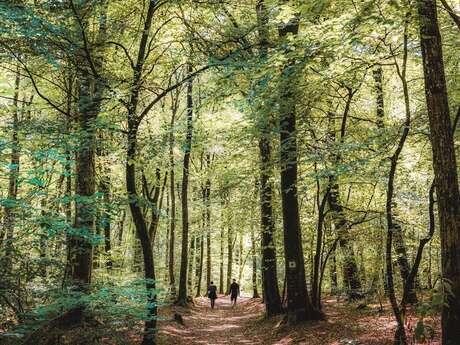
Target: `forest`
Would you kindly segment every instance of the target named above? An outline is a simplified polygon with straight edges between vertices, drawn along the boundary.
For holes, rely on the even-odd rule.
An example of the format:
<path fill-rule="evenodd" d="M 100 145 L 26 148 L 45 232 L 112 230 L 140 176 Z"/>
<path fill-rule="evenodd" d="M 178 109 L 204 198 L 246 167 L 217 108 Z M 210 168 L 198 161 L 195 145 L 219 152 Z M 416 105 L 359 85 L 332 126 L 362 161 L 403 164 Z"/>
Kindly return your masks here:
<path fill-rule="evenodd" d="M 4 0 L 0 2 L 0 344 L 49 345 L 57 344 L 229 345 L 413 345 L 417 344 L 460 345 L 460 195 L 457 160 L 460 134 L 460 0 Z"/>

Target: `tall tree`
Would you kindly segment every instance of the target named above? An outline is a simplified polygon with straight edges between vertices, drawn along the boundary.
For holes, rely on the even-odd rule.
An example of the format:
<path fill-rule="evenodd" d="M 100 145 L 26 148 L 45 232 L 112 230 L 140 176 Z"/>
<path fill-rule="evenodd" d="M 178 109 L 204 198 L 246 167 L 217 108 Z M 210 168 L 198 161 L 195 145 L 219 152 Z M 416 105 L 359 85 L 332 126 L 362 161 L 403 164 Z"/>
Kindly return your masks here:
<path fill-rule="evenodd" d="M 96 191 L 95 155 L 96 151 L 96 122 L 100 112 L 106 83 L 103 76 L 104 48 L 106 43 L 108 2 L 102 2 L 102 9 L 99 19 L 99 25 L 97 37 L 92 44 L 88 39 L 88 23 L 89 17 L 83 14 L 91 10 L 91 2 L 84 1 L 78 4 L 71 2 L 71 9 L 75 18 L 79 39 L 79 48 L 76 52 L 75 63 L 77 67 L 76 75 L 78 88 L 76 113 L 76 132 L 79 138 L 79 147 L 77 151 L 75 162 L 76 170 L 75 193 L 79 197 L 75 202 L 74 228 L 78 230 L 69 237 L 69 255 L 71 274 L 71 283 L 86 292 L 91 281 L 93 254 L 92 238 L 95 224 L 95 207 L 93 198 Z M 83 317 L 81 312 L 79 318 Z"/>
<path fill-rule="evenodd" d="M 252 268 L 252 280 L 253 294 L 253 298 L 259 298 L 258 286 L 257 275 L 257 256 L 258 258 L 257 251 L 257 245 L 255 235 L 255 231 L 253 222 L 251 222 L 251 246 Z"/>
<path fill-rule="evenodd" d="M 188 252 L 189 223 L 188 196 L 188 188 L 189 174 L 190 158 L 192 146 L 193 124 L 193 80 L 191 77 L 187 83 L 187 118 L 186 137 L 184 145 L 184 154 L 183 171 L 181 197 L 182 209 L 182 243 L 181 262 L 179 282 L 179 289 L 178 298 L 176 303 L 180 305 L 187 305 L 187 286 Z M 192 66 L 189 62 L 186 67 L 189 77 L 193 71 Z"/>
<path fill-rule="evenodd" d="M 275 227 L 274 227 L 272 202 L 273 194 L 273 186 L 272 181 L 273 169 L 271 153 L 270 135 L 273 128 L 269 114 L 268 109 L 261 109 L 258 115 L 260 118 L 259 125 L 260 129 L 259 140 L 260 172 L 260 214 L 262 263 L 261 261 L 263 293 L 265 306 L 268 317 L 282 312 L 282 307 L 278 283 L 276 249 L 274 238 Z M 261 59 L 266 59 L 268 51 L 268 12 L 264 0 L 259 0 L 256 8 L 257 14 L 259 39 L 261 48 Z"/>
<path fill-rule="evenodd" d="M 224 223 L 223 216 L 223 208 L 224 210 L 223 203 L 224 205 L 223 200 L 221 204 L 222 205 L 221 210 L 221 214 L 220 235 L 220 251 L 219 272 L 219 294 L 223 294 L 224 292 L 224 226 L 223 221 Z"/>
<path fill-rule="evenodd" d="M 339 244 L 344 256 L 344 268 L 343 272 L 347 293 L 350 300 L 358 299 L 361 295 L 361 285 L 355 252 L 352 241 L 350 237 L 350 223 L 346 217 L 342 203 L 340 199 L 340 186 L 338 176 L 332 174 L 329 178 L 329 182 L 327 198 L 329 208 L 333 215 L 333 221 L 339 240 Z M 344 145 L 347 122 L 350 110 L 350 106 L 355 92 L 351 87 L 345 87 L 346 91 L 346 100 L 342 117 L 342 122 L 340 126 L 339 137 L 337 140 L 337 132 L 334 113 L 328 111 L 328 138 L 333 147 L 337 141 Z M 334 167 L 342 163 L 342 155 L 332 148 L 332 159 Z"/>
<path fill-rule="evenodd" d="M 144 333 L 142 345 L 151 345 L 155 344 L 154 332 L 156 327 L 156 317 L 157 313 L 156 296 L 155 272 L 152 247 L 145 218 L 139 203 L 140 196 L 137 191 L 136 180 L 136 172 L 137 138 L 142 116 L 138 114 L 139 99 L 143 82 L 143 72 L 147 53 L 149 37 L 153 19 L 157 4 L 155 0 L 151 0 L 145 16 L 142 34 L 139 44 L 139 48 L 136 63 L 133 67 L 133 73 L 132 86 L 127 106 L 128 138 L 126 164 L 126 186 L 132 218 L 134 223 L 138 238 L 140 239 L 143 255 L 145 283 L 147 294 L 148 303 L 147 308 L 147 317 L 144 324 Z"/>
<path fill-rule="evenodd" d="M 383 79 L 383 69 L 381 65 L 378 65 L 376 69 L 375 68 L 373 72 L 376 101 L 376 108 L 377 126 L 380 128 L 384 127 L 384 120 L 385 108 L 384 104 Z"/>
<path fill-rule="evenodd" d="M 7 196 L 10 204 L 4 207 L 4 214 L 3 227 L 0 238 L 0 245 L 2 242 L 4 234 L 6 234 L 4 262 L 2 264 L 5 268 L 5 272 L 11 271 L 13 262 L 13 258 L 12 257 L 14 248 L 13 243 L 15 220 L 16 216 L 18 189 L 18 183 L 20 168 L 20 154 L 19 131 L 19 103 L 20 81 L 20 73 L 18 66 L 15 74 L 14 91 L 12 109 L 12 127 L 11 139 L 10 170 L 8 178 L 8 192 Z"/>
<path fill-rule="evenodd" d="M 306 320 L 314 320 L 322 318 L 322 314 L 313 307 L 307 290 L 302 242 L 297 186 L 297 164 L 298 157 L 296 137 L 296 103 L 294 86 L 297 69 L 294 61 L 288 57 L 281 73 L 279 85 L 279 109 L 281 180 L 281 194 L 284 237 L 285 264 L 287 291 L 287 321 L 291 323 Z M 281 23 L 278 29 L 280 42 L 284 47 L 284 53 L 288 56 L 293 44 L 289 42 L 289 36 L 293 37 L 297 36 L 299 25 L 297 16 L 292 16 L 288 22 Z"/>
<path fill-rule="evenodd" d="M 206 288 L 210 285 L 212 274 L 212 267 L 211 236 L 211 199 L 210 201 L 211 193 L 211 181 L 209 175 L 209 171 L 206 179 L 205 186 L 204 196 L 205 200 L 205 220 L 206 242 Z M 211 157 L 210 153 L 206 153 L 206 164 L 208 170 L 211 166 Z"/>
<path fill-rule="evenodd" d="M 176 217 L 175 172 L 175 165 L 174 152 L 175 140 L 174 133 L 175 121 L 178 108 L 178 96 L 176 93 L 176 97 L 172 97 L 171 104 L 171 118 L 169 130 L 169 166 L 170 172 L 169 185 L 170 207 L 170 218 L 169 249 L 169 263 L 168 265 L 170 293 L 174 299 L 176 293 L 175 272 L 175 239 Z"/>
<path fill-rule="evenodd" d="M 229 212 L 227 214 L 228 219 L 227 220 L 227 261 L 226 288 L 225 290 L 227 295 L 230 294 L 230 286 L 232 278 L 233 270 L 233 260 L 234 248 L 236 241 L 237 237 L 235 235 L 233 230 L 233 226 L 231 220 L 230 211 L 228 206 L 229 200 L 226 200 L 226 208 Z M 228 195 L 226 196 L 229 198 L 231 197 Z"/>
<path fill-rule="evenodd" d="M 449 107 L 445 73 L 444 66 L 442 41 L 437 16 L 437 5 L 435 0 L 418 0 L 417 4 L 424 71 L 426 100 L 431 134 L 430 138 L 432 146 L 433 161 L 440 227 L 442 258 L 442 272 L 443 284 L 450 287 L 445 289 L 445 302 L 442 313 L 442 339 L 443 345 L 456 345 L 460 336 L 460 283 L 460 197 L 455 149 Z"/>
<path fill-rule="evenodd" d="M 202 219 L 201 220 L 201 233 L 197 235 L 197 242 L 196 249 L 198 252 L 196 256 L 195 270 L 196 286 L 196 297 L 201 297 L 201 287 L 203 275 L 204 252 L 204 244 L 205 218 L 205 214 L 203 209 L 201 215 Z"/>

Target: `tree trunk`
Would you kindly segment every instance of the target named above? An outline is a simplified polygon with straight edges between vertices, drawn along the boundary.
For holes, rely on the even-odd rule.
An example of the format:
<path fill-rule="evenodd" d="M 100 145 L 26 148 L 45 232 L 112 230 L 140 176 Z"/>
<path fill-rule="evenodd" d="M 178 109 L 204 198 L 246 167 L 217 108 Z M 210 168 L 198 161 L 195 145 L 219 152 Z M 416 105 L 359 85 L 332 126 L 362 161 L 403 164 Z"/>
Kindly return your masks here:
<path fill-rule="evenodd" d="M 93 255 L 92 238 L 94 234 L 95 220 L 94 215 L 96 214 L 97 206 L 94 199 L 96 188 L 95 164 L 96 142 L 96 128 L 95 123 L 100 111 L 105 84 L 102 75 L 104 46 L 106 39 L 107 26 L 106 21 L 108 2 L 103 2 L 102 12 L 99 17 L 99 27 L 95 46 L 86 47 L 85 52 L 82 48 L 76 52 L 77 60 L 79 65 L 77 76 L 78 93 L 77 116 L 77 133 L 79 141 L 75 163 L 76 168 L 75 193 L 78 197 L 75 202 L 74 227 L 75 233 L 69 236 L 68 246 L 71 275 L 71 283 L 81 291 L 87 291 L 91 282 Z M 79 9 L 74 9 L 76 17 L 80 10 L 86 10 L 90 3 L 82 2 Z M 80 40 L 86 40 L 82 31 Z M 82 316 L 81 312 L 78 317 Z"/>
<path fill-rule="evenodd" d="M 409 133 L 411 121 L 411 114 L 408 108 L 407 95 L 407 89 L 403 81 L 403 87 L 405 95 L 406 115 L 402 133 L 395 151 L 390 160 L 391 164 L 388 176 L 386 204 L 387 233 L 386 248 L 386 267 L 388 295 L 397 324 L 394 340 L 394 344 L 407 345 L 407 339 L 404 324 L 404 310 L 397 304 L 393 278 L 393 270 L 392 249 L 394 236 L 397 231 L 397 225 L 394 219 L 393 210 L 394 185 L 399 158 L 403 149 Z M 406 21 L 404 31 L 404 50 L 403 67 L 401 72 L 397 64 L 396 67 L 401 80 L 405 80 L 407 57 L 407 50 L 408 38 L 407 34 L 408 24 Z M 404 286 L 407 280 L 403 280 Z"/>
<path fill-rule="evenodd" d="M 376 69 L 373 71 L 373 75 L 375 84 L 376 102 L 376 109 L 377 125 L 380 129 L 384 127 L 384 104 L 383 81 L 383 69 L 381 65 L 378 65 Z"/>
<path fill-rule="evenodd" d="M 362 285 L 366 285 L 367 279 L 366 267 L 365 266 L 366 261 L 364 257 L 364 249 L 361 245 L 358 250 L 359 250 L 360 265 L 359 266 L 359 276 L 361 277 L 361 281 Z"/>
<path fill-rule="evenodd" d="M 252 249 L 251 247 L 252 265 L 252 278 L 253 294 L 253 298 L 258 298 L 260 297 L 258 292 L 257 279 L 257 246 L 255 236 L 254 225 L 251 221 L 251 243 Z"/>
<path fill-rule="evenodd" d="M 220 233 L 220 261 L 219 280 L 219 294 L 223 294 L 224 292 L 224 231 L 223 224 L 221 224 Z"/>
<path fill-rule="evenodd" d="M 66 181 L 65 196 L 66 202 L 64 208 L 65 208 L 66 224 L 70 226 L 72 222 L 72 203 L 71 199 L 72 193 L 72 154 L 70 150 L 66 147 L 65 156 L 65 162 L 64 173 Z M 72 122 L 72 110 L 73 88 L 74 81 L 70 75 L 69 80 L 68 91 L 66 97 L 66 110 L 69 117 L 65 118 L 66 132 L 67 137 L 69 137 L 71 132 Z M 66 261 L 64 270 L 63 285 L 64 287 L 66 285 L 70 275 L 71 264 L 70 257 L 70 236 L 67 230 L 65 234 L 66 242 Z"/>
<path fill-rule="evenodd" d="M 207 193 L 206 189 L 203 185 L 201 188 L 202 198 L 202 205 L 203 209 L 201 211 L 201 230 L 198 236 L 199 257 L 197 255 L 196 266 L 196 276 L 197 280 L 196 289 L 196 297 L 201 297 L 201 285 L 203 276 L 204 254 L 204 241 L 205 237 L 204 235 L 207 230 L 206 211 L 206 193 Z"/>
<path fill-rule="evenodd" d="M 239 271 L 238 278 L 238 282 L 240 282 L 244 270 L 245 262 L 244 252 L 243 241 L 243 235 L 241 232 L 239 235 L 239 240 L 238 259 Z"/>
<path fill-rule="evenodd" d="M 404 286 L 406 285 L 408 280 L 411 269 L 410 266 L 406 246 L 404 240 L 402 228 L 398 222 L 393 218 L 393 239 L 394 249 L 397 255 L 397 260 Z M 404 99 L 406 118 L 410 119 L 411 115 L 410 105 L 409 90 L 406 75 L 407 73 L 408 39 L 407 28 L 404 34 L 404 46 L 402 68 L 400 69 L 396 63 L 397 73 L 402 83 Z M 414 289 L 410 289 L 410 294 L 407 302 L 412 304 L 417 303 L 417 297 Z M 410 124 L 408 120 L 406 126 Z"/>
<path fill-rule="evenodd" d="M 230 287 L 233 271 L 233 249 L 236 238 L 234 240 L 234 238 L 232 226 L 228 221 L 227 228 L 227 265 L 226 286 L 226 294 L 227 296 L 230 292 Z"/>
<path fill-rule="evenodd" d="M 100 186 L 100 190 L 103 195 L 104 200 L 103 211 L 103 219 L 104 241 L 104 248 L 106 256 L 106 266 L 108 270 L 112 269 L 113 264 L 111 256 L 111 224 L 112 220 L 111 211 L 111 203 L 110 188 L 111 184 L 110 179 L 110 166 L 108 162 L 104 162 L 103 172 L 101 177 Z M 103 156 L 106 156 L 105 151 Z"/>
<path fill-rule="evenodd" d="M 123 231 L 125 223 L 126 215 L 126 211 L 124 208 L 122 211 L 121 219 L 119 220 L 118 227 L 118 245 L 120 245 L 122 244 L 123 236 Z"/>
<path fill-rule="evenodd" d="M 76 166 L 76 173 L 75 194 L 80 197 L 75 201 L 75 208 L 74 227 L 77 231 L 75 234 L 70 236 L 70 243 L 71 277 L 72 283 L 82 289 L 86 289 L 91 282 L 93 251 L 90 237 L 93 235 L 95 224 L 95 207 L 93 198 L 96 190 L 95 171 L 95 131 L 94 122 L 96 121 L 99 110 L 99 102 L 91 92 L 91 78 L 88 72 L 83 72 L 83 76 L 80 77 L 79 100 L 78 111 L 78 128 L 80 148 L 77 152 L 75 164 Z"/>
<path fill-rule="evenodd" d="M 128 106 L 128 137 L 127 150 L 126 173 L 126 185 L 130 208 L 137 235 L 140 240 L 142 248 L 144 263 L 144 269 L 145 285 L 147 293 L 147 317 L 144 324 L 144 332 L 142 345 L 155 345 L 155 340 L 154 333 L 156 326 L 157 306 L 157 302 L 155 278 L 155 273 L 152 248 L 145 219 L 138 202 L 140 198 L 136 186 L 136 166 L 135 162 L 137 150 L 137 134 L 140 122 L 137 116 L 137 109 L 141 90 L 143 69 L 147 52 L 147 46 L 154 13 L 156 8 L 156 0 L 151 0 L 149 4 L 145 18 L 143 31 L 139 46 L 137 61 L 133 71 L 133 85 Z"/>
<path fill-rule="evenodd" d="M 165 250 L 164 263 L 165 275 L 164 277 L 165 285 L 167 281 L 168 283 L 169 277 L 169 272 L 168 268 L 169 258 L 169 247 L 170 235 L 170 231 L 169 222 L 166 227 L 167 229 L 165 240 L 166 246 Z M 166 195 L 166 214 L 168 220 L 170 217 L 170 199 L 169 192 L 167 192 Z"/>
<path fill-rule="evenodd" d="M 404 285 L 406 285 L 411 269 L 409 262 L 408 257 L 406 246 L 404 241 L 402 228 L 401 225 L 394 220 L 393 231 L 393 247 L 395 252 L 397 256 L 397 261 L 399 268 L 401 277 Z M 414 289 L 411 289 L 411 293 L 408 302 L 412 304 L 417 303 L 417 297 Z"/>
<path fill-rule="evenodd" d="M 282 208 L 284 237 L 285 265 L 287 284 L 287 297 L 288 301 L 287 318 L 288 323 L 322 318 L 321 313 L 313 307 L 307 290 L 304 261 L 297 189 L 297 156 L 295 96 L 293 87 L 295 71 L 294 61 L 289 60 L 283 68 L 279 88 L 279 104 L 280 148 Z M 287 24 L 282 24 L 279 28 L 280 40 L 285 41 L 288 35 L 296 36 L 298 31 L 298 18 L 292 18 Z"/>
<path fill-rule="evenodd" d="M 197 235 L 196 235 L 192 233 L 191 236 L 189 252 L 188 268 L 187 283 L 188 289 L 188 293 L 193 291 L 194 289 L 194 267 L 196 255 L 196 253 Z"/>
<path fill-rule="evenodd" d="M 275 226 L 273 220 L 273 210 L 272 206 L 273 190 L 272 178 L 273 172 L 273 165 L 271 159 L 271 154 L 270 135 L 273 129 L 270 123 L 270 116 L 263 111 L 268 111 L 268 109 L 260 109 L 260 135 L 259 140 L 260 170 L 260 212 L 261 250 L 262 258 L 261 262 L 262 278 L 262 286 L 263 296 L 266 312 L 268 317 L 282 313 L 282 305 L 278 283 L 277 266 L 276 247 L 274 241 Z M 268 13 L 264 0 L 259 0 L 256 8 L 258 24 L 259 38 L 262 58 L 266 57 L 268 50 Z"/>
<path fill-rule="evenodd" d="M 334 295 L 338 293 L 338 289 L 337 270 L 336 251 L 336 249 L 334 248 L 331 254 L 332 258 L 332 261 L 330 269 L 331 289 L 331 295 Z"/>
<path fill-rule="evenodd" d="M 180 305 L 187 305 L 187 279 L 188 257 L 188 245 L 189 227 L 188 204 L 188 183 L 190 158 L 192 142 L 193 128 L 193 100 L 192 96 L 193 90 L 193 79 L 189 79 L 187 83 L 187 131 L 184 152 L 183 174 L 181 199 L 182 207 L 182 244 L 181 263 L 180 274 L 179 291 L 177 303 Z M 190 62 L 187 67 L 187 71 L 190 75 L 192 72 L 192 67 Z"/>
<path fill-rule="evenodd" d="M 432 242 L 430 242 L 429 249 L 428 265 L 427 280 L 427 286 L 429 290 L 433 289 L 432 276 Z"/>
<path fill-rule="evenodd" d="M 317 227 L 316 248 L 314 257 L 313 270 L 312 295 L 312 302 L 313 306 L 319 310 L 321 310 L 321 285 L 320 272 L 322 261 L 322 257 L 323 245 L 322 243 L 324 235 L 323 226 L 324 228 L 325 209 L 328 196 L 330 192 L 329 187 L 323 197 L 321 202 L 319 202 L 320 198 L 320 185 L 318 181 L 317 185 L 318 221 Z"/>
<path fill-rule="evenodd" d="M 176 108 L 172 108 L 172 112 L 169 137 L 169 151 L 170 173 L 170 184 L 169 188 L 170 202 L 170 218 L 169 249 L 169 262 L 168 266 L 169 278 L 169 283 L 171 296 L 174 298 L 176 294 L 175 271 L 175 235 L 176 217 L 175 174 L 174 145 L 175 145 L 174 134 L 175 117 L 176 113 Z"/>
<path fill-rule="evenodd" d="M 436 0 L 417 0 L 425 82 L 426 100 L 430 126 L 433 157 L 433 161 L 440 227 L 442 262 L 442 276 L 444 284 L 448 284 L 450 293 L 446 292 L 442 315 L 442 345 L 452 345 L 457 344 L 460 336 L 460 276 L 460 197 L 458 181 L 456 155 L 449 109 L 447 90 L 443 60 L 442 44 L 437 17 Z"/>
<path fill-rule="evenodd" d="M 197 238 L 197 248 L 199 251 L 199 255 L 196 256 L 196 280 L 197 278 L 196 285 L 196 297 L 200 297 L 201 295 L 201 286 L 203 273 L 204 245 L 204 240 L 203 231 Z M 203 217 L 203 227 L 205 224 L 205 220 Z"/>
<path fill-rule="evenodd" d="M 354 248 L 349 233 L 349 223 L 345 215 L 342 204 L 340 200 L 340 187 L 337 176 L 331 175 L 329 178 L 329 189 L 328 200 L 329 208 L 333 215 L 334 226 L 339 240 L 339 244 L 343 254 L 344 260 L 343 275 L 345 286 L 349 300 L 354 300 L 361 297 L 361 286 Z M 351 103 L 354 93 L 349 87 L 348 93 L 342 120 L 339 142 L 343 145 L 346 129 L 346 125 Z M 334 145 L 336 141 L 336 127 L 334 113 L 328 113 L 328 135 L 330 142 Z M 340 153 L 332 153 L 332 159 L 335 165 L 341 164 L 342 158 Z"/>
<path fill-rule="evenodd" d="M 146 223 L 141 209 L 138 204 L 139 196 L 136 187 L 136 167 L 134 161 L 136 157 L 137 135 L 137 125 L 133 119 L 135 113 L 131 113 L 128 122 L 129 128 L 126 173 L 126 181 L 127 191 L 130 202 L 129 204 L 137 235 L 141 243 L 144 263 L 144 274 L 146 282 L 147 296 L 148 303 L 147 308 L 148 313 L 144 326 L 144 330 L 143 345 L 151 345 L 155 344 L 154 335 L 154 331 L 156 327 L 156 315 L 157 315 L 155 274 L 153 258 L 153 253 Z"/>
<path fill-rule="evenodd" d="M 209 286 L 212 279 L 212 265 L 211 242 L 211 203 L 210 205 L 211 182 L 209 176 L 206 181 L 205 191 L 206 225 L 206 287 Z M 206 159 L 207 163 L 207 167 L 210 168 L 211 158 L 210 154 L 208 154 Z"/>
<path fill-rule="evenodd" d="M 163 182 L 161 182 L 161 170 L 157 168 L 156 175 L 156 184 L 153 188 L 153 196 L 147 191 L 147 195 L 151 204 L 151 221 L 149 227 L 149 237 L 153 246 L 155 243 L 156 236 L 160 218 L 163 203 L 164 193 L 167 183 L 167 177 L 168 173 L 166 172 L 163 178 Z M 143 176 L 144 180 L 145 188 L 148 190 L 147 182 L 145 176 Z"/>
<path fill-rule="evenodd" d="M 6 233 L 4 265 L 6 274 L 7 273 L 11 272 L 13 264 L 13 255 L 14 247 L 13 243 L 14 233 L 14 229 L 16 214 L 18 187 L 18 182 L 20 167 L 20 157 L 19 134 L 19 110 L 18 108 L 19 98 L 20 78 L 19 67 L 15 77 L 15 82 L 13 100 L 11 149 L 10 160 L 10 170 L 8 178 L 8 192 L 7 197 L 10 204 L 4 207 L 4 232 Z"/>
<path fill-rule="evenodd" d="M 45 279 L 47 275 L 47 266 L 45 262 L 47 255 L 47 239 L 48 241 L 47 230 L 48 226 L 47 219 L 49 216 L 48 212 L 45 211 L 47 201 L 44 195 L 40 202 L 41 216 L 41 220 L 40 224 L 41 230 L 39 241 L 39 253 L 41 261 L 40 270 L 40 274 L 42 278 L 46 281 Z"/>

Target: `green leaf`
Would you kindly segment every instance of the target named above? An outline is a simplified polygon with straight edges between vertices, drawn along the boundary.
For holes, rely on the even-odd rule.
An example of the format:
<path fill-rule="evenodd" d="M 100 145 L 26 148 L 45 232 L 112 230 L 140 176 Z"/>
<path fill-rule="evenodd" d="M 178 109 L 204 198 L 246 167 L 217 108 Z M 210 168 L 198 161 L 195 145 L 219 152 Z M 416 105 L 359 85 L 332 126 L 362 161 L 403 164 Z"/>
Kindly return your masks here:
<path fill-rule="evenodd" d="M 27 183 L 41 188 L 44 188 L 45 186 L 44 182 L 36 178 L 33 178 L 26 180 Z"/>

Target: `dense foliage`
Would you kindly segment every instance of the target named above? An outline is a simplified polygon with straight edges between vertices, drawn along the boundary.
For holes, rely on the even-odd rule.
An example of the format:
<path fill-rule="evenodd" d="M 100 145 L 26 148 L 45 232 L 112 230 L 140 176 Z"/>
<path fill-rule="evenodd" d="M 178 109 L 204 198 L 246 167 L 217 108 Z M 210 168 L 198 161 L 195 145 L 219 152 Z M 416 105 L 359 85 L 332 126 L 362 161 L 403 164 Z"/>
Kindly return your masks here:
<path fill-rule="evenodd" d="M 267 317 L 285 312 L 287 324 L 327 317 L 321 310 L 324 296 L 330 294 L 361 301 L 390 302 L 398 325 L 394 343 L 407 344 L 404 328 L 406 305 L 418 306 L 419 333 L 424 333 L 423 317 L 443 311 L 443 345 L 455 344 L 455 325 L 460 321 L 458 265 L 460 215 L 454 146 L 460 111 L 459 7 L 455 1 L 415 0 L 328 1 L 216 0 L 135 1 L 129 0 L 1 1 L 0 46 L 0 342 L 78 342 L 64 333 L 67 326 L 84 323 L 93 330 L 77 341 L 94 344 L 105 336 L 124 344 L 123 331 L 145 322 L 144 344 L 154 344 L 158 309 L 171 302 L 187 306 L 193 297 L 204 296 L 210 281 L 216 282 L 220 293 L 226 293 L 232 277 L 240 280 L 243 291 L 264 296 Z M 428 35 L 440 28 L 442 44 Z M 445 73 L 447 95 L 441 80 Z"/>

